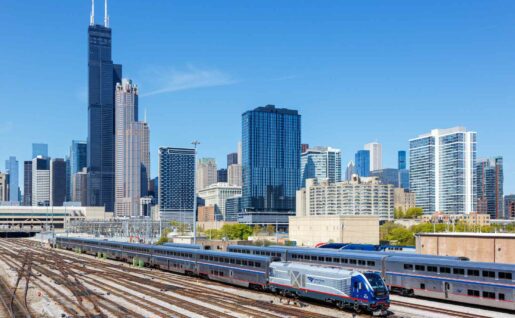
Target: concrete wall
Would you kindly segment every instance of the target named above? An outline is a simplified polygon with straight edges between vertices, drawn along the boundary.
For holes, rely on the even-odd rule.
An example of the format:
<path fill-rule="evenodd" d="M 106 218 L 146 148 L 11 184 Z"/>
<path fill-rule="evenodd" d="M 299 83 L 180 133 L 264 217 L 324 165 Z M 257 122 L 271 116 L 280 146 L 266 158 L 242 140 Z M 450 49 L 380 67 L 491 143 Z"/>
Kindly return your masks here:
<path fill-rule="evenodd" d="M 515 236 L 507 237 L 484 236 L 484 235 L 473 236 L 469 235 L 465 236 L 455 235 L 418 235 L 416 244 L 417 253 L 433 255 L 452 256 L 462 256 L 470 258 L 470 261 L 507 263 L 511 264 L 515 263 Z"/>
<path fill-rule="evenodd" d="M 289 218 L 289 239 L 297 242 L 297 246 L 313 246 L 319 243 L 325 242 L 350 243 L 379 244 L 379 217 L 374 216 L 297 216 Z"/>

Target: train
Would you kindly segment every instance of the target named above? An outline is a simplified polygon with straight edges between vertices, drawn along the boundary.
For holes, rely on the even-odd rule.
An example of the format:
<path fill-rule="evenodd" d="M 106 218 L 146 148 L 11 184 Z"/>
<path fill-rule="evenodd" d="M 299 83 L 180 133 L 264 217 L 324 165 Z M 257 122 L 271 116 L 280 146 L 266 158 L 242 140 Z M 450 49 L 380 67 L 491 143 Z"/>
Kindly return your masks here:
<path fill-rule="evenodd" d="M 252 255 L 267 256 L 274 260 L 299 262 L 304 263 L 325 265 L 360 271 L 373 271 L 381 273 L 390 292 L 406 296 L 420 296 L 424 297 L 510 310 L 515 310 L 514 296 L 515 292 L 515 286 L 513 278 L 515 270 L 515 265 L 508 264 L 473 262 L 463 257 L 425 255 L 405 253 L 367 251 L 349 250 L 335 250 L 315 248 L 291 247 L 282 247 L 278 246 L 268 247 L 237 245 L 230 245 L 227 250 L 231 252 Z"/>
<path fill-rule="evenodd" d="M 341 308 L 347 308 L 359 312 L 365 311 L 377 315 L 385 315 L 390 304 L 389 294 L 387 286 L 379 273 L 372 271 L 363 271 L 349 270 L 318 264 L 305 264 L 277 259 L 267 256 L 205 250 L 197 248 L 189 248 L 185 246 L 164 246 L 119 242 L 95 239 L 64 237 L 56 237 L 53 245 L 57 248 L 64 249 L 130 263 L 135 265 L 155 268 L 181 274 L 198 277 L 260 291 L 268 291 L 287 297 L 299 297 L 327 302 Z"/>

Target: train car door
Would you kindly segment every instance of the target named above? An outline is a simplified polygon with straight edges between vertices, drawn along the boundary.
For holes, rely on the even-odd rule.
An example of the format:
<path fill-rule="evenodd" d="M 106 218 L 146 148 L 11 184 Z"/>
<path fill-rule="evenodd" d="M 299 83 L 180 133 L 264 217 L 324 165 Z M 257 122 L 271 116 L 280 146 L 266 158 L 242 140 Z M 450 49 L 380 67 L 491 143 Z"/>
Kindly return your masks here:
<path fill-rule="evenodd" d="M 445 298 L 448 299 L 449 290 L 450 288 L 450 284 L 447 282 L 442 283 L 444 284 L 443 288 L 444 287 Z"/>

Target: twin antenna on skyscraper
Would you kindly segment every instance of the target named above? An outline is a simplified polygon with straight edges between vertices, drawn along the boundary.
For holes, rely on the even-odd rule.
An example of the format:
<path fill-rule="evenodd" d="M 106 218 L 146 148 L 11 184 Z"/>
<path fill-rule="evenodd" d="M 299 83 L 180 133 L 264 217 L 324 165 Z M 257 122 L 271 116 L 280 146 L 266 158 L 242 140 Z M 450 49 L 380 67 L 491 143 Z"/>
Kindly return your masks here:
<path fill-rule="evenodd" d="M 104 0 L 104 11 L 105 9 L 104 18 L 104 25 L 106 28 L 109 27 L 109 18 L 107 10 L 107 0 Z M 94 0 L 92 0 L 92 6 L 90 18 L 90 25 L 92 26 L 95 24 L 94 19 L 95 8 L 94 7 Z"/>

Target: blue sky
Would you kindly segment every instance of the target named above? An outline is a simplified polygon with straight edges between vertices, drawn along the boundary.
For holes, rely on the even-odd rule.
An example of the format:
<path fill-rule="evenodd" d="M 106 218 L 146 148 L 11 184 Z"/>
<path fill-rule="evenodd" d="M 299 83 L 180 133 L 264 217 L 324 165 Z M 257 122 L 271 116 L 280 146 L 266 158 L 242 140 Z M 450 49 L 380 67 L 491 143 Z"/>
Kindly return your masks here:
<path fill-rule="evenodd" d="M 515 1 L 299 1 L 160 1 L 110 0 L 109 7 L 113 38 L 113 60 L 124 65 L 124 75 L 140 86 L 140 110 L 146 109 L 151 132 L 152 172 L 157 175 L 157 147 L 162 146 L 189 146 L 193 139 L 201 140 L 199 155 L 216 157 L 220 167 L 226 165 L 225 155 L 235 150 L 241 135 L 241 112 L 265 104 L 298 109 L 302 116 L 302 140 L 311 145 L 328 145 L 342 149 L 344 166 L 366 142 L 377 141 L 383 144 L 384 167 L 395 166 L 396 150 L 408 148 L 408 140 L 431 129 L 461 125 L 478 132 L 478 157 L 503 155 L 505 164 L 505 193 L 515 192 L 515 123 Z M 0 12 L 0 110 L 0 160 L 15 154 L 21 162 L 31 157 L 31 142 L 47 142 L 52 157 L 64 157 L 72 139 L 85 139 L 87 134 L 87 68 L 86 43 L 90 9 L 90 1 L 37 0 L 3 0 Z M 97 0 L 96 22 L 103 21 L 103 1 Z"/>

